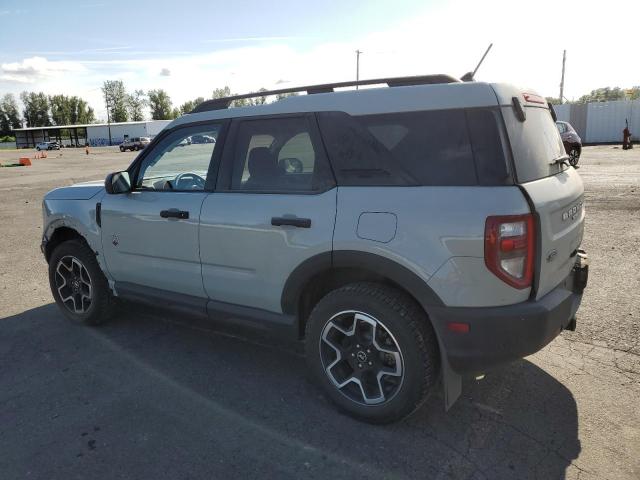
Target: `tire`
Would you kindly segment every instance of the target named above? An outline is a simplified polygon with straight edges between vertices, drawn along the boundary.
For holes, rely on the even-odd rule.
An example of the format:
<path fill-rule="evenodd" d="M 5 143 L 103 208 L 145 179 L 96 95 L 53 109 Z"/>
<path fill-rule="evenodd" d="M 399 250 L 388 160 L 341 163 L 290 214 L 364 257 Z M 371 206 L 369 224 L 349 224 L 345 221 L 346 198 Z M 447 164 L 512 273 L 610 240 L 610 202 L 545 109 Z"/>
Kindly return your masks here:
<path fill-rule="evenodd" d="M 120 149 L 120 152 L 125 152 L 125 148 L 122 147 L 118 148 Z"/>
<path fill-rule="evenodd" d="M 41 150 L 40 147 L 36 147 L 36 150 L 39 151 Z"/>
<path fill-rule="evenodd" d="M 62 243 L 55 248 L 49 260 L 49 280 L 52 293 L 57 305 L 65 316 L 75 322 L 87 325 L 98 325 L 107 321 L 115 313 L 115 300 L 110 291 L 107 280 L 100 268 L 93 252 L 83 240 L 73 239 Z"/>
<path fill-rule="evenodd" d="M 575 167 L 578 163 L 580 157 L 581 151 L 581 149 L 577 146 L 572 146 L 570 150 L 569 151 L 569 163 L 573 166 Z"/>
<path fill-rule="evenodd" d="M 417 410 L 435 388 L 439 375 L 439 355 L 436 337 L 427 315 L 413 299 L 401 291 L 377 283 L 353 283 L 332 291 L 320 300 L 311 313 L 306 328 L 305 350 L 308 365 L 314 378 L 340 410 L 360 420 L 381 424 L 400 420 Z M 379 376 L 381 369 L 387 373 Z M 371 340 L 374 333 L 376 341 Z"/>

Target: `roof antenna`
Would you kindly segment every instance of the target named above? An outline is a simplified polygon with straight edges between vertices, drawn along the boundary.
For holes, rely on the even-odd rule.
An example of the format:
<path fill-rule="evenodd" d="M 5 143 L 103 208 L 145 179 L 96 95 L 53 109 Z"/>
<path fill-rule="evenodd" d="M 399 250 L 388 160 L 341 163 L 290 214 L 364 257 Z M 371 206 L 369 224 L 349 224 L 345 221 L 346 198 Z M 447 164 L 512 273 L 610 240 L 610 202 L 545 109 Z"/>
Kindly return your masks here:
<path fill-rule="evenodd" d="M 475 80 L 474 78 L 476 73 L 483 62 L 485 58 L 491 49 L 493 45 L 493 43 L 491 43 L 486 50 L 476 67 L 473 72 L 468 72 L 461 77 L 462 82 L 470 82 Z"/>

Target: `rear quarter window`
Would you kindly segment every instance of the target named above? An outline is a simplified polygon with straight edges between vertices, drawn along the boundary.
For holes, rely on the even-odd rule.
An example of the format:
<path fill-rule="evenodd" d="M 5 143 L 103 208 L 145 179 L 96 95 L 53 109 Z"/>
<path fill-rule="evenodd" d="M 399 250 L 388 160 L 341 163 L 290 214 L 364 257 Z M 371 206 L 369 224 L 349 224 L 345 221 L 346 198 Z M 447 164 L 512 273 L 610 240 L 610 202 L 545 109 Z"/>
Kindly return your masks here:
<path fill-rule="evenodd" d="M 322 112 L 318 116 L 323 136 L 339 185 L 465 186 L 491 184 L 504 184 L 507 170 L 495 112 L 490 111 L 456 109 L 448 110 L 394 113 L 360 116 L 354 117 L 342 112 Z"/>

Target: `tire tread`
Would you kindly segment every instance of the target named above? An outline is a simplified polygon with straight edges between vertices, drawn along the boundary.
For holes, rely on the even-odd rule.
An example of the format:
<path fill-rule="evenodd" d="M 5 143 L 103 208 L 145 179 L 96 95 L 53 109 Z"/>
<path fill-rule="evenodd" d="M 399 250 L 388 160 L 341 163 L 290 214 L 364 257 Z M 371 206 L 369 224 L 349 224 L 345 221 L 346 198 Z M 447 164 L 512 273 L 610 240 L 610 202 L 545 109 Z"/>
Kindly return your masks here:
<path fill-rule="evenodd" d="M 421 407 L 426 401 L 430 393 L 439 380 L 439 348 L 435 333 L 426 313 L 414 299 L 404 292 L 393 287 L 373 282 L 356 282 L 341 287 L 330 292 L 318 302 L 310 314 L 310 318 L 314 317 L 314 313 L 321 303 L 334 301 L 333 299 L 343 295 L 363 295 L 379 301 L 391 309 L 399 316 L 405 319 L 405 323 L 415 338 L 422 362 L 421 368 L 424 373 L 421 377 L 420 392 L 413 404 L 406 406 L 398 418 L 403 418 L 409 416 Z M 372 423 L 385 423 L 399 419 L 397 418 L 380 419 L 370 418 L 363 418 Z M 307 322 L 306 329 L 306 338 L 310 338 L 310 331 L 312 322 Z"/>

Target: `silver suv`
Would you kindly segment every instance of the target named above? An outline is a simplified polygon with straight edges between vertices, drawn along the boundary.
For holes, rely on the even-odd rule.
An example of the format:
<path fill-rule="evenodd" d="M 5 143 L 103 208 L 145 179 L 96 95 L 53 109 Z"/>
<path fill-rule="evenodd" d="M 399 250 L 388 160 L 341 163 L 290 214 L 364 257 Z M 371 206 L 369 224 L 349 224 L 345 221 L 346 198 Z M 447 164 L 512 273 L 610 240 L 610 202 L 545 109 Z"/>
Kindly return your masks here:
<path fill-rule="evenodd" d="M 482 373 L 495 366 L 537 352 L 565 329 L 573 329 L 588 274 L 586 256 L 580 249 L 584 227 L 583 182 L 569 164 L 551 112 L 542 97 L 504 84 L 464 83 L 446 75 L 371 80 L 388 87 L 333 92 L 348 83 L 301 88 L 307 93 L 260 106 L 228 108 L 233 101 L 250 95 L 211 100 L 171 123 L 125 171 L 110 174 L 104 183 L 90 183 L 52 190 L 44 198 L 44 234 L 42 249 L 47 261 L 54 300 L 69 318 L 86 324 L 99 325 L 111 316 L 119 299 L 139 301 L 224 322 L 236 322 L 290 334 L 304 341 L 310 372 L 338 407 L 359 419 L 379 423 L 397 420 L 416 410 L 441 382 L 447 409 L 461 393 L 461 375 Z M 288 89 L 268 92 L 268 96 L 292 92 Z M 212 138 L 206 142 L 186 141 L 195 138 Z"/>
<path fill-rule="evenodd" d="M 149 145 L 151 141 L 149 137 L 134 137 L 132 138 L 128 138 L 123 141 L 119 146 L 120 151 L 124 152 L 127 150 L 136 151 L 141 150 L 145 148 Z"/>

